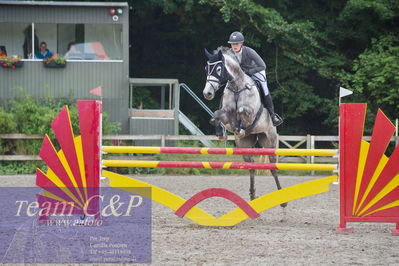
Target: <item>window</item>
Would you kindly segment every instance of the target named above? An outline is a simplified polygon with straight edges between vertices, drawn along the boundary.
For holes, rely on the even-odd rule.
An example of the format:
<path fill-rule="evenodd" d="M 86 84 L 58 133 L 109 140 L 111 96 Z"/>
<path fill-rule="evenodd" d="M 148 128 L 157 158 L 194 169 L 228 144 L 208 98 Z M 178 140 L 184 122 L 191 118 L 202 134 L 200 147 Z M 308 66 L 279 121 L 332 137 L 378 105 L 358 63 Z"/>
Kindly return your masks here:
<path fill-rule="evenodd" d="M 19 55 L 24 56 L 24 50 L 28 51 L 28 47 L 30 52 L 32 47 L 32 42 L 30 36 L 32 35 L 26 35 L 26 32 L 30 30 L 31 33 L 31 28 L 29 28 L 30 24 L 24 23 L 0 23 L 0 45 L 4 51 L 7 55 Z M 30 43 L 30 45 L 27 44 Z"/>
<path fill-rule="evenodd" d="M 41 59 L 51 54 L 59 53 L 66 56 L 69 61 L 74 60 L 122 60 L 122 25 L 118 24 L 48 24 L 34 23 L 30 24 L 0 23 L 0 46 L 5 47 L 8 55 L 21 55 L 26 59 Z M 34 40 L 32 43 L 32 26 L 34 30 Z"/>

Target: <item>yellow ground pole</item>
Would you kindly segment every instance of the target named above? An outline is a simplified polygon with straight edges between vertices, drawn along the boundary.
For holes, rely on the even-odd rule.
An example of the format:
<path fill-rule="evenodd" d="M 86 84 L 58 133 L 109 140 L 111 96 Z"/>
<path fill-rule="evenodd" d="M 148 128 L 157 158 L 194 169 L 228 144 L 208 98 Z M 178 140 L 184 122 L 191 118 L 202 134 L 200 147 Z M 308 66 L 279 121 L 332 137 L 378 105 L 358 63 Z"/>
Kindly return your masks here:
<path fill-rule="evenodd" d="M 283 203 L 317 194 L 323 193 L 329 191 L 329 184 L 338 180 L 338 176 L 330 176 L 327 177 L 303 183 L 282 189 L 262 196 L 249 202 L 249 205 L 253 207 L 256 212 L 260 213 L 266 210 Z M 114 173 L 109 171 L 103 170 L 101 175 L 109 179 L 111 187 L 119 188 L 140 195 L 140 189 L 134 190 L 134 188 L 150 187 L 152 190 L 152 200 L 164 205 L 175 211 L 181 206 L 183 205 L 186 200 L 170 192 L 147 183 L 137 180 L 133 178 Z M 207 226 L 233 226 L 250 217 L 241 209 L 239 207 L 235 209 L 218 218 L 217 218 L 210 214 L 195 206 L 185 214 L 185 217 L 200 225 Z M 143 194 L 142 196 L 147 196 Z"/>

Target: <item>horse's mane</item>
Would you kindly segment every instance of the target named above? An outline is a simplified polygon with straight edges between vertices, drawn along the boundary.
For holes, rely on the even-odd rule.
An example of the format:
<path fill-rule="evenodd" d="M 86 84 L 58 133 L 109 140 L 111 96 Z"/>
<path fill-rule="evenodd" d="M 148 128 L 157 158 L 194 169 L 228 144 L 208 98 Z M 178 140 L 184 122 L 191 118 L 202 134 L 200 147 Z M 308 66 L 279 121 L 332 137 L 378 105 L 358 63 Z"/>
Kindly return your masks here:
<path fill-rule="evenodd" d="M 226 55 L 232 57 L 234 57 L 234 55 L 232 51 L 229 47 L 221 46 L 219 46 L 215 51 L 214 49 L 214 54 L 217 54 L 220 50 L 224 56 Z"/>
<path fill-rule="evenodd" d="M 221 51 L 225 59 L 225 63 L 227 68 L 228 68 L 232 75 L 236 77 L 240 77 L 244 74 L 235 56 L 233 51 L 228 47 L 220 46 L 214 52 L 214 54 L 216 54 L 220 51 Z"/>
<path fill-rule="evenodd" d="M 214 50 L 214 54 L 220 51 L 222 51 L 222 53 L 228 52 L 230 49 L 229 47 L 221 46 L 220 46 L 215 49 L 217 50 Z"/>

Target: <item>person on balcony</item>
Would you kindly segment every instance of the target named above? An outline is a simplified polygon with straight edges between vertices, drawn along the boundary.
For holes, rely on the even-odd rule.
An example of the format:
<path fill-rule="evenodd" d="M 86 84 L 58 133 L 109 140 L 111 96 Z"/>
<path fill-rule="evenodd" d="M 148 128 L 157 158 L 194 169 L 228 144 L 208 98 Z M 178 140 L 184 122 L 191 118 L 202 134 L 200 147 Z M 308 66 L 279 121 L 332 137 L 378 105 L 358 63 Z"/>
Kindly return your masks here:
<path fill-rule="evenodd" d="M 38 59 L 45 59 L 53 56 L 53 53 L 51 52 L 47 49 L 47 45 L 46 42 L 41 42 L 40 45 L 40 50 L 36 53 L 35 57 Z"/>
<path fill-rule="evenodd" d="M 68 50 L 66 54 L 65 55 L 66 58 L 75 60 L 79 60 L 83 59 L 83 54 L 79 48 L 78 50 L 78 46 L 82 46 L 83 45 L 78 45 L 74 42 L 70 42 L 68 45 Z"/>

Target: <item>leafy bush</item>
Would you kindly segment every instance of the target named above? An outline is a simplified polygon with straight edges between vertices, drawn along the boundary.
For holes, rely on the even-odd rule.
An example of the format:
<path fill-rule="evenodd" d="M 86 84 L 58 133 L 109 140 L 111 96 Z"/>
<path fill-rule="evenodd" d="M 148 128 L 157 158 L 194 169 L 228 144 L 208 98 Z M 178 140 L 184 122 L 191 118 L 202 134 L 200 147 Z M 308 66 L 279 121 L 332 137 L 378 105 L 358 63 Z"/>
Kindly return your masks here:
<path fill-rule="evenodd" d="M 148 89 L 143 87 L 134 87 L 133 94 L 133 104 L 132 108 L 145 109 L 159 109 L 160 107 L 159 103 L 155 100 Z"/>
<path fill-rule="evenodd" d="M 10 132 L 15 132 L 17 125 L 14 119 L 14 118 L 13 114 L 7 113 L 4 109 L 0 107 L 0 134 L 2 134 Z M 0 154 L 6 154 L 10 152 L 10 146 L 9 144 L 8 146 L 6 141 L 2 139 L 0 139 Z"/>
<path fill-rule="evenodd" d="M 71 119 L 73 131 L 75 135 L 80 135 L 78 114 L 76 102 L 72 97 L 68 98 L 56 99 L 49 97 L 42 99 L 36 99 L 25 93 L 21 96 L 5 103 L 0 109 L 0 134 L 14 134 L 12 133 L 48 135 L 55 145 L 56 149 L 59 149 L 55 136 L 51 128 L 51 123 L 63 107 L 67 105 Z M 0 154 L 11 155 L 35 155 L 39 153 L 42 142 L 42 140 L 20 140 L 0 139 Z M 35 167 L 41 164 L 37 162 L 10 162 L 2 161 L 0 164 L 0 174 L 9 174 L 34 173 Z M 107 114 L 103 114 L 103 134 L 116 134 L 120 129 L 120 123 L 109 123 Z"/>
<path fill-rule="evenodd" d="M 42 171 L 45 166 L 43 162 L 41 161 L 6 161 L 0 163 L 0 174 L 2 175 L 23 174 L 30 174 L 35 173 L 36 169 L 36 168 L 40 168 L 42 169 Z"/>

